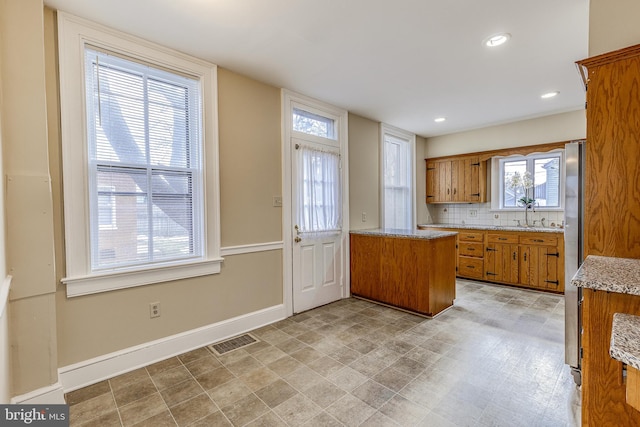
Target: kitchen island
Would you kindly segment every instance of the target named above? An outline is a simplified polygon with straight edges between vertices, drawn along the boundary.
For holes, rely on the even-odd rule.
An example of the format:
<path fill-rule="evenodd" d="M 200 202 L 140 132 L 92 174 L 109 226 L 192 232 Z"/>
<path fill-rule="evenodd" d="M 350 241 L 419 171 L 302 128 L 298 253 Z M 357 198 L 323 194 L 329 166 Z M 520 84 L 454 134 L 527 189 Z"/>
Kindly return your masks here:
<path fill-rule="evenodd" d="M 350 231 L 351 277 L 351 295 L 378 302 L 427 316 L 433 316 L 452 306 L 455 298 L 456 253 L 455 242 L 456 232 L 417 230 L 376 229 Z"/>

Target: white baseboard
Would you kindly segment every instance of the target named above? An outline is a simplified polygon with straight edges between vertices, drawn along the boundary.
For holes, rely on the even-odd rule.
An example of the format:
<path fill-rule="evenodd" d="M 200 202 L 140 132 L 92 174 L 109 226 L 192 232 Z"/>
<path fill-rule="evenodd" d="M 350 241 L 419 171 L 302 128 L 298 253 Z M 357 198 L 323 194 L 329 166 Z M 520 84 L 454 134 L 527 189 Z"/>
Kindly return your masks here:
<path fill-rule="evenodd" d="M 59 368 L 59 380 L 65 393 L 69 392 L 130 371 L 216 342 L 269 324 L 286 318 L 285 306 L 281 304 L 216 323 L 139 345 Z"/>
<path fill-rule="evenodd" d="M 63 385 L 59 382 L 52 385 L 38 389 L 22 395 L 16 396 L 11 399 L 11 404 L 30 404 L 34 405 L 41 404 L 65 404 Z"/>

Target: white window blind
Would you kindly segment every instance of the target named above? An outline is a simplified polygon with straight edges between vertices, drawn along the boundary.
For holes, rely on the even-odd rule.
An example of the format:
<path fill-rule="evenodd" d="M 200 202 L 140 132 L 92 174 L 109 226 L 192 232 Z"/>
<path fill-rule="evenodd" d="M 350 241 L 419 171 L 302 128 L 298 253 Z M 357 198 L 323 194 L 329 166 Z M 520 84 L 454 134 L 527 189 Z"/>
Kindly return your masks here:
<path fill-rule="evenodd" d="M 93 272 L 135 266 L 203 258 L 203 175 L 201 153 L 202 137 L 200 80 L 89 47 L 85 50 L 85 75 L 87 119 L 89 208 L 90 216 L 91 265 Z"/>
<path fill-rule="evenodd" d="M 331 151 L 326 151 L 304 145 L 300 145 L 297 151 L 298 159 L 298 181 L 300 185 L 298 193 L 299 218 L 297 218 L 300 233 L 339 232 L 342 228 L 342 200 L 340 174 L 340 157 L 338 153 Z"/>
<path fill-rule="evenodd" d="M 388 134 L 384 134 L 383 140 L 384 168 L 384 228 L 407 229 L 412 229 L 413 196 L 412 189 L 412 151 L 410 141 Z"/>

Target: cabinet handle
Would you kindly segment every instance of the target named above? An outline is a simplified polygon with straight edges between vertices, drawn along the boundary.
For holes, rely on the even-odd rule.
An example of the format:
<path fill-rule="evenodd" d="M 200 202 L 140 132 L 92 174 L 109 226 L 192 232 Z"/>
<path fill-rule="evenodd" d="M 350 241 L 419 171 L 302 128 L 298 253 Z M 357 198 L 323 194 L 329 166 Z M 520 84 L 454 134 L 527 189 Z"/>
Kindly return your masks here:
<path fill-rule="evenodd" d="M 427 169 L 427 171 L 432 170 L 436 170 L 436 168 L 434 167 L 429 168 L 431 167 L 427 167 L 426 171 Z"/>
<path fill-rule="evenodd" d="M 527 259 L 527 254 L 525 251 L 524 256 L 524 260 L 526 263 Z"/>
<path fill-rule="evenodd" d="M 507 238 L 503 237 L 498 237 L 498 241 L 499 240 L 503 241 L 508 240 Z"/>
<path fill-rule="evenodd" d="M 515 262 L 516 258 L 516 252 L 513 252 L 513 259 Z M 525 255 L 525 262 L 526 260 L 526 253 Z"/>
<path fill-rule="evenodd" d="M 559 281 L 558 280 L 554 281 L 545 280 L 545 283 L 551 283 L 556 285 L 557 286 L 559 285 Z"/>
<path fill-rule="evenodd" d="M 470 269 L 475 269 L 475 266 L 469 265 L 465 266 Z"/>
<path fill-rule="evenodd" d="M 457 192 L 457 190 L 455 187 L 453 190 L 453 191 L 454 196 Z"/>
<path fill-rule="evenodd" d="M 533 239 L 534 243 L 535 242 L 543 243 L 545 241 L 541 239 Z"/>
<path fill-rule="evenodd" d="M 447 193 L 449 196 L 450 192 L 450 189 L 447 189 Z"/>
<path fill-rule="evenodd" d="M 468 251 L 475 251 L 475 248 L 467 248 Z"/>
<path fill-rule="evenodd" d="M 492 251 L 494 252 L 497 251 L 497 250 L 493 248 L 487 247 L 486 250 L 487 252 Z"/>
<path fill-rule="evenodd" d="M 476 163 L 472 163 L 471 166 L 480 166 L 480 162 Z"/>
<path fill-rule="evenodd" d="M 472 194 L 471 195 L 471 196 L 475 196 L 479 197 L 480 195 L 480 193 L 474 193 Z"/>
<path fill-rule="evenodd" d="M 499 275 L 497 273 L 487 272 L 486 271 L 486 275 L 491 276 L 495 276 Z"/>
<path fill-rule="evenodd" d="M 431 195 L 428 195 L 425 197 L 429 198 L 433 198 L 435 196 Z"/>
<path fill-rule="evenodd" d="M 559 253 L 546 253 L 546 256 L 553 256 L 559 258 Z"/>

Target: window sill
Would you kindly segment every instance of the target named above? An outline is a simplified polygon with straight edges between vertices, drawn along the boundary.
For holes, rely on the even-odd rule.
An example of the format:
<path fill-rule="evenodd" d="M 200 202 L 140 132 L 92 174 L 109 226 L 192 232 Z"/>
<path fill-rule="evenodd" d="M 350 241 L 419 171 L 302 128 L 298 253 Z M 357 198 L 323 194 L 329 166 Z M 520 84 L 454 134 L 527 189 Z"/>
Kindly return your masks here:
<path fill-rule="evenodd" d="M 220 273 L 222 258 L 209 259 L 211 260 L 160 266 L 141 270 L 111 272 L 81 276 L 64 278 L 60 281 L 66 285 L 67 297 L 73 297 L 92 294 L 170 281 L 215 274 Z"/>

